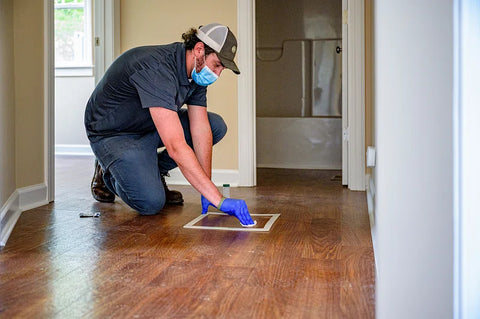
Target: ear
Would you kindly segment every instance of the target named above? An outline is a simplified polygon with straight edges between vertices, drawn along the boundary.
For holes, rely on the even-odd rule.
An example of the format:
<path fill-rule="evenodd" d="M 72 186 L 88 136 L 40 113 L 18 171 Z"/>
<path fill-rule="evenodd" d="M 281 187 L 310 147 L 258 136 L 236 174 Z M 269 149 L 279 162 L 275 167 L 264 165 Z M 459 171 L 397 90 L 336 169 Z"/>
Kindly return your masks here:
<path fill-rule="evenodd" d="M 204 43 L 200 41 L 201 42 L 197 42 L 194 47 L 193 50 L 195 56 L 198 57 L 202 56 L 204 53 Z"/>

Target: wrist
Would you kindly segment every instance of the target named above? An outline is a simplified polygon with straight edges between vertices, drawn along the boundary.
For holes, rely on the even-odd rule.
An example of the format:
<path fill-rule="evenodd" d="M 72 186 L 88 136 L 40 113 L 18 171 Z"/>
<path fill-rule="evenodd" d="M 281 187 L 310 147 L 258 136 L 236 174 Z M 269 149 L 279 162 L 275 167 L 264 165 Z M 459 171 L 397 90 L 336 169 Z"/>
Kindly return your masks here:
<path fill-rule="evenodd" d="M 222 197 L 220 201 L 216 207 L 218 208 L 216 209 L 220 209 L 223 203 L 226 198 L 224 197 Z"/>

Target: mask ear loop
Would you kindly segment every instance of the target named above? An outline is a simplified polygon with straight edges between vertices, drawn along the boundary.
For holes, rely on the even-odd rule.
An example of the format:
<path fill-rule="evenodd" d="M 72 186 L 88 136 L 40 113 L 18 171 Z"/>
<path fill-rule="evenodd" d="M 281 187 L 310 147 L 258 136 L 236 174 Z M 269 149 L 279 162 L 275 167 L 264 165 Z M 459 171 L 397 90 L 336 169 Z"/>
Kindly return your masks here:
<path fill-rule="evenodd" d="M 201 71 L 206 65 L 206 58 L 205 49 L 204 52 L 204 60 L 203 67 L 199 69 L 201 70 L 197 71 L 197 66 L 195 53 L 194 56 L 194 68 L 196 73 L 202 72 Z"/>
<path fill-rule="evenodd" d="M 197 69 L 196 57 L 194 54 L 194 68 L 197 74 L 198 73 L 203 69 L 203 68 L 206 64 L 206 59 L 205 50 L 204 52 L 204 61 L 203 65 L 204 65 L 198 72 Z"/>

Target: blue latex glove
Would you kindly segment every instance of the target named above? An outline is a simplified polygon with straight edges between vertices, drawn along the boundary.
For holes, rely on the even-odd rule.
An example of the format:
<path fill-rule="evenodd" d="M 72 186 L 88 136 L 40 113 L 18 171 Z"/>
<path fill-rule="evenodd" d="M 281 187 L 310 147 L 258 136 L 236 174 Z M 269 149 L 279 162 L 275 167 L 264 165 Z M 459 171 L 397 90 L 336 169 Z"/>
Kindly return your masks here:
<path fill-rule="evenodd" d="M 245 201 L 240 199 L 225 198 L 221 204 L 219 208 L 223 212 L 238 218 L 242 226 L 253 226 L 255 223 L 251 217 L 249 212 Z"/>
<path fill-rule="evenodd" d="M 209 201 L 202 195 L 201 196 L 202 210 L 202 214 L 206 214 L 208 211 L 208 207 L 211 206 L 215 208 L 218 208 Z"/>
<path fill-rule="evenodd" d="M 251 226 L 255 224 L 255 223 L 251 217 L 249 212 L 245 201 L 240 199 L 225 198 L 221 204 L 219 208 L 215 206 L 210 202 L 202 195 L 201 197 L 202 205 L 202 214 L 207 213 L 209 205 L 210 206 L 217 208 L 221 211 L 237 218 L 243 226 Z"/>

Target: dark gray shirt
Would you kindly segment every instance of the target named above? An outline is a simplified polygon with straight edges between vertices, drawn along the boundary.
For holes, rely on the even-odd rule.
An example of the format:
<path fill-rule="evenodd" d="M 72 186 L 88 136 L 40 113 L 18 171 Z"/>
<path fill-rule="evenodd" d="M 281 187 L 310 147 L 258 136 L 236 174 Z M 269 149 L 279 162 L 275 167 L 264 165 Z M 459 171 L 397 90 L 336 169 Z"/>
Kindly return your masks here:
<path fill-rule="evenodd" d="M 128 134 L 139 134 L 146 133 L 156 130 L 148 108 L 157 106 L 166 108 L 177 112 L 184 104 L 206 106 L 206 87 L 199 86 L 193 81 L 189 82 L 186 71 L 185 50 L 183 43 L 174 43 L 169 45 L 147 46 L 134 48 L 125 52 L 114 61 L 94 90 L 87 104 L 85 114 L 85 124 L 88 137 L 93 142 L 101 137 Z"/>

